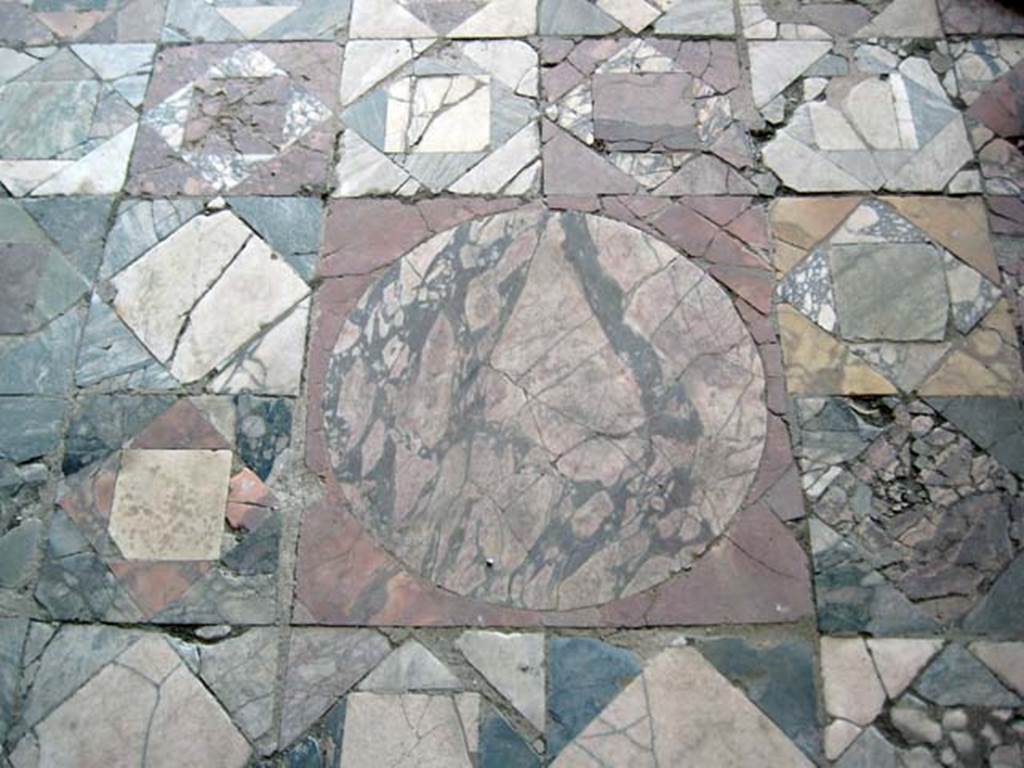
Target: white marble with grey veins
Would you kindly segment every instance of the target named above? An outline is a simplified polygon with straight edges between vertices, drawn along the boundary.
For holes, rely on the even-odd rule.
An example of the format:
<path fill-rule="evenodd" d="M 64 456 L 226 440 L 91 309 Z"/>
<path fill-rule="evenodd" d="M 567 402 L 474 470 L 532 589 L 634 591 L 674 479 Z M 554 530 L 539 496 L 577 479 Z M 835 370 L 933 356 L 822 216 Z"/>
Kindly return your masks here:
<path fill-rule="evenodd" d="M 927 59 L 909 56 L 891 72 L 882 74 L 854 74 L 830 79 L 827 99 L 802 102 L 762 152 L 766 164 L 786 185 L 800 192 L 889 190 L 896 191 L 940 191 L 973 156 L 962 116 L 950 100 Z M 771 66 L 771 59 L 759 63 L 752 53 L 755 100 L 763 105 L 778 88 L 771 88 L 758 100 L 758 82 L 766 77 L 765 68 Z M 763 43 L 774 47 L 783 43 Z"/>
<path fill-rule="evenodd" d="M 487 218 L 438 235 L 397 262 L 367 293 L 348 317 L 333 352 L 324 399 L 327 438 L 335 474 L 356 515 L 369 532 L 419 574 L 455 592 L 495 602 L 538 608 L 569 608 L 597 604 L 651 587 L 694 561 L 726 527 L 742 501 L 759 462 L 765 434 L 762 366 L 753 341 L 722 289 L 700 269 L 663 244 L 626 225 L 595 217 L 530 210 Z"/>
<path fill-rule="evenodd" d="M 511 40 L 458 41 L 415 57 L 410 41 L 356 41 L 347 49 L 342 82 L 342 118 L 346 128 L 339 141 L 335 196 L 346 197 L 393 193 L 407 196 L 425 188 L 432 191 L 448 190 L 461 194 L 521 194 L 534 189 L 539 170 L 540 143 L 534 98 L 538 92 L 538 62 L 536 52 L 524 42 Z"/>

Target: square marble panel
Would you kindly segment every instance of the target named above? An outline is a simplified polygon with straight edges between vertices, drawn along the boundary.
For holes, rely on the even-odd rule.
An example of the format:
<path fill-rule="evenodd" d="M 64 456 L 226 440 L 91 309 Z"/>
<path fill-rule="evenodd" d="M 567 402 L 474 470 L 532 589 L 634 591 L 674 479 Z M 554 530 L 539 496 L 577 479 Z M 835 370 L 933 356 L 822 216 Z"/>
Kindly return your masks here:
<path fill-rule="evenodd" d="M 347 197 L 388 194 L 411 195 L 422 190 L 472 195 L 487 194 L 527 194 L 538 189 L 540 169 L 536 98 L 538 61 L 536 52 L 527 43 L 513 40 L 453 42 L 419 53 L 420 48 L 411 41 L 356 40 L 347 45 L 341 88 L 343 134 L 339 137 L 334 196 Z"/>
<path fill-rule="evenodd" d="M 813 199 L 783 198 L 775 202 L 772 214 L 779 282 L 775 294 L 789 393 L 803 395 L 920 393 L 924 395 L 1009 395 L 1019 392 L 1024 382 L 1015 331 L 989 237 L 983 203 L 977 199 L 822 197 Z"/>
<path fill-rule="evenodd" d="M 142 195 L 231 193 L 238 195 L 268 194 L 281 195 L 320 190 L 325 185 L 334 133 L 341 48 L 333 43 L 215 44 L 174 47 L 164 50 L 157 59 L 153 85 L 148 92 L 137 146 L 133 156 L 128 190 Z"/>
<path fill-rule="evenodd" d="M 281 0 L 277 2 L 253 2 L 249 0 L 170 0 L 161 33 L 161 39 L 168 42 L 277 41 L 300 40 L 334 40 L 344 34 L 350 9 L 349 0 Z"/>
<path fill-rule="evenodd" d="M 0 74 L 0 182 L 12 196 L 107 195 L 119 192 L 125 181 L 129 158 L 135 141 L 140 112 L 151 69 L 155 44 L 98 45 L 80 44 L 65 48 L 39 48 L 22 52 L 0 48 L 5 64 Z"/>
<path fill-rule="evenodd" d="M 945 337 L 947 321 L 950 313 L 950 301 L 940 251 L 926 243 L 889 244 L 862 243 L 834 245 L 827 251 L 836 295 L 836 310 L 838 325 L 844 338 L 853 341 L 942 341 Z M 914 290 L 908 293 L 907 288 L 914 285 Z"/>
<path fill-rule="evenodd" d="M 641 620 L 634 611 L 651 601 L 642 621 L 661 623 L 778 620 L 778 606 L 787 617 L 803 613 L 805 594 L 801 578 L 789 566 L 803 557 L 776 515 L 790 520 L 803 514 L 782 422 L 772 415 L 768 421 L 763 470 L 749 493 L 763 503 L 743 507 L 728 537 L 688 572 L 671 578 L 655 590 L 615 600 L 594 609 L 529 611 L 456 595 L 441 589 L 388 553 L 345 505 L 330 501 L 305 510 L 299 546 L 295 616 L 312 623 L 345 625 L 402 624 L 449 625 L 467 620 L 502 625 L 513 623 L 607 625 Z M 317 291 L 320 322 L 313 330 L 308 378 L 310 405 L 307 464 L 326 478 L 331 477 L 323 423 L 328 386 L 327 368 L 345 317 L 387 266 L 435 233 L 517 204 L 513 201 L 440 198 L 405 204 L 394 200 L 337 200 L 328 207 L 321 274 L 331 277 Z M 770 305 L 770 273 L 758 257 L 757 210 L 749 200 L 730 201 L 695 199 L 674 207 L 671 203 L 649 208 L 650 225 L 670 234 L 677 247 L 719 262 L 709 269 L 767 312 Z M 763 356 L 768 361 L 778 351 L 766 320 L 756 321 L 759 311 L 744 302 L 740 312 L 753 324 L 764 323 L 755 336 L 765 344 Z M 772 409 L 781 401 L 779 371 L 774 367 L 768 372 Z M 761 595 L 756 604 L 733 595 L 742 581 Z M 706 222 L 700 238 L 686 238 L 701 221 Z M 739 553 L 752 547 L 760 552 L 754 561 Z M 726 588 L 717 579 L 726 572 L 732 573 Z M 610 204 L 607 215 L 627 216 Z M 779 574 L 760 567 L 769 561 Z M 699 584 L 718 585 L 706 592 Z M 752 245 L 740 245 L 746 237 Z"/>
<path fill-rule="evenodd" d="M 735 43 L 722 41 L 677 41 L 643 38 L 599 41 L 586 40 L 550 55 L 542 75 L 547 120 L 543 125 L 544 186 L 546 194 L 573 195 L 651 193 L 658 195 L 713 194 L 750 194 L 758 188 L 753 173 L 753 145 L 745 118 L 750 116 L 749 95 L 742 83 Z"/>
<path fill-rule="evenodd" d="M 225 513 L 231 462 L 231 451 L 159 450 L 125 450 L 121 456 L 121 465 L 115 485 L 109 527 L 111 538 L 128 560 L 172 561 L 181 560 L 215 560 L 220 556 L 222 520 Z"/>
<path fill-rule="evenodd" d="M 58 508 L 51 521 L 33 596 L 54 620 L 204 624 L 233 623 L 266 624 L 274 621 L 281 518 L 279 502 L 266 482 L 278 454 L 290 440 L 291 414 L 272 414 L 274 401 L 254 401 L 249 398 L 182 398 L 154 395 L 97 395 L 79 398 L 69 423 L 63 469 L 65 477 L 56 496 Z"/>
<path fill-rule="evenodd" d="M 0 3 L 0 44 L 41 46 L 56 43 L 121 43 L 154 42 L 160 37 L 160 27 L 164 17 L 166 0 L 34 0 L 27 2 L 12 0 Z"/>

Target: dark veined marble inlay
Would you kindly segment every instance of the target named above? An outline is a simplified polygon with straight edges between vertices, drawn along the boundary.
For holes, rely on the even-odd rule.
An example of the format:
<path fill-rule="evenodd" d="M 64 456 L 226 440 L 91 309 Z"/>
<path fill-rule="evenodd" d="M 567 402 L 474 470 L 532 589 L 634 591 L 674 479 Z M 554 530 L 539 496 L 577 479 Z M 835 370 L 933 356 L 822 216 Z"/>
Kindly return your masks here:
<path fill-rule="evenodd" d="M 599 604 L 649 588 L 693 563 L 726 528 L 751 484 L 763 450 L 766 416 L 762 365 L 755 345 L 725 292 L 704 271 L 672 249 L 629 225 L 593 216 L 528 209 L 479 219 L 438 235 L 398 260 L 368 291 L 347 318 L 332 354 L 323 403 L 333 471 L 356 516 L 378 541 L 416 573 L 460 595 L 532 609 L 566 609 Z"/>

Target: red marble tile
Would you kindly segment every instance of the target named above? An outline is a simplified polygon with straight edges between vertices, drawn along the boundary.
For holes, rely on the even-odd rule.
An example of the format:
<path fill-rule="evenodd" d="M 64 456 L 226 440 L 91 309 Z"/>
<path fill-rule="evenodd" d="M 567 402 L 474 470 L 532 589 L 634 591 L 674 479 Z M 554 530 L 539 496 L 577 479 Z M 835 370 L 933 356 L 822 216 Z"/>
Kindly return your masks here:
<path fill-rule="evenodd" d="M 230 445 L 222 434 L 214 428 L 196 406 L 187 399 L 181 399 L 148 426 L 131 441 L 131 447 L 141 449 L 197 449 L 222 450 L 229 449 Z"/>

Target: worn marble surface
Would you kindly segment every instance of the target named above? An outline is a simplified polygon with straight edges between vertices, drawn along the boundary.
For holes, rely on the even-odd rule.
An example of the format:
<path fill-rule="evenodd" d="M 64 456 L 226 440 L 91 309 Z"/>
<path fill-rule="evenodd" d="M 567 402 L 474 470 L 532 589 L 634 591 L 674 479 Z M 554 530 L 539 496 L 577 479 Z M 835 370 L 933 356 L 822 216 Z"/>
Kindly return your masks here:
<path fill-rule="evenodd" d="M 1024 11 L 1003 0 L 0 0 L 0 768 L 218 766 L 245 768 L 502 768 L 658 766 L 831 766 L 835 768 L 1024 768 Z"/>

